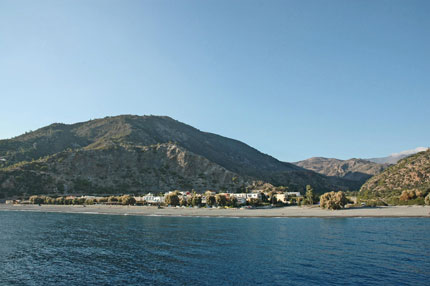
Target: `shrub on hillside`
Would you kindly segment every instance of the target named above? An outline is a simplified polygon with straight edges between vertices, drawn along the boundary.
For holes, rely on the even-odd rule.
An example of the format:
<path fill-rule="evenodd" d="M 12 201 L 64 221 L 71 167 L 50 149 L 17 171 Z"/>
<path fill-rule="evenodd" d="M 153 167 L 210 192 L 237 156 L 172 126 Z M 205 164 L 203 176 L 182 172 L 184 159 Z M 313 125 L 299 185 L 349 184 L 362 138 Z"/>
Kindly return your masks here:
<path fill-rule="evenodd" d="M 423 193 L 421 191 L 417 190 L 406 190 L 402 192 L 399 199 L 402 201 L 406 201 L 413 200 L 418 198 L 422 198 L 423 197 Z"/>
<path fill-rule="evenodd" d="M 425 203 L 426 205 L 430 205 L 430 192 L 425 198 Z"/>

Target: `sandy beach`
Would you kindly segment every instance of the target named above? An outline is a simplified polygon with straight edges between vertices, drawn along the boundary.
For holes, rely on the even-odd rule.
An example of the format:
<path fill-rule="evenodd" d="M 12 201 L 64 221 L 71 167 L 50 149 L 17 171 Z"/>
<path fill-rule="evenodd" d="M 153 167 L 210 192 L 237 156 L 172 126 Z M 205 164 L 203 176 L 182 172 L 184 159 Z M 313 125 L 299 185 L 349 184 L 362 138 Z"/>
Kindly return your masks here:
<path fill-rule="evenodd" d="M 295 206 L 279 208 L 263 209 L 228 209 L 206 208 L 186 208 L 166 207 L 159 209 L 157 207 L 145 206 L 120 206 L 98 205 L 80 206 L 60 205 L 21 205 L 17 204 L 13 205 L 4 204 L 0 204 L 0 211 L 24 211 L 47 212 L 94 214 L 125 215 L 150 216 L 169 216 L 192 217 L 320 217 L 325 218 L 348 217 L 430 217 L 430 206 L 393 206 L 373 208 L 352 208 L 334 211 L 321 209 L 317 206 L 311 207 L 299 207 Z"/>

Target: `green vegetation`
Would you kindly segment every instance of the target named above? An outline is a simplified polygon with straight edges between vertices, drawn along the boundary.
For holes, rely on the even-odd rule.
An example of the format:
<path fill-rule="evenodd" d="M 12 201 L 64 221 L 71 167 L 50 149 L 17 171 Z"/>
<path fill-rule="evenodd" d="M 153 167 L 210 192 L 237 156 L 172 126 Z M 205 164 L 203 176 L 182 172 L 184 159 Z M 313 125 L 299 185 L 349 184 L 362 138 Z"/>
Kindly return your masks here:
<path fill-rule="evenodd" d="M 263 154 L 241 142 L 212 134 L 206 133 L 167 117 L 126 115 L 93 120 L 69 125 L 57 123 L 7 140 L 0 140 L 0 157 L 5 159 L 0 166 L 0 197 L 4 198 L 45 194 L 55 196 L 70 194 L 107 195 L 112 194 L 137 193 L 143 191 L 169 191 L 175 189 L 185 190 L 194 188 L 199 192 L 209 189 L 224 190 L 230 192 L 247 192 L 252 181 L 268 181 L 274 185 L 287 185 L 289 189 L 303 191 L 306 184 L 312 184 L 316 193 L 329 189 L 334 185 L 347 189 L 350 183 L 346 180 L 334 180 L 296 167 Z"/>
<path fill-rule="evenodd" d="M 178 195 L 175 191 L 174 193 L 171 193 L 165 196 L 165 204 L 169 205 L 176 206 L 180 205 L 180 200 Z"/>
<path fill-rule="evenodd" d="M 426 205 L 430 205 L 430 192 L 425 198 L 425 203 Z"/>
<path fill-rule="evenodd" d="M 227 202 L 227 200 L 225 196 L 220 194 L 217 194 L 215 197 L 216 204 L 221 207 L 226 206 Z"/>
<path fill-rule="evenodd" d="M 365 206 L 370 207 L 374 207 L 387 206 L 388 204 L 382 200 L 380 199 L 373 199 L 366 201 L 366 202 Z"/>
<path fill-rule="evenodd" d="M 314 195 L 313 188 L 309 185 L 307 185 L 306 188 L 306 196 L 305 203 L 309 205 L 313 205 L 314 203 Z"/>
<path fill-rule="evenodd" d="M 196 207 L 194 206 L 200 207 L 202 204 L 202 197 L 199 195 L 193 194 L 193 195 L 190 201 L 191 205 L 191 206 Z"/>
<path fill-rule="evenodd" d="M 423 192 L 422 192 L 418 190 L 410 190 L 406 191 L 407 190 L 403 191 L 399 198 L 402 201 L 408 201 L 419 198 L 423 198 Z"/>
<path fill-rule="evenodd" d="M 415 196 L 415 198 L 407 197 L 407 194 L 402 193 L 405 191 L 417 191 L 425 194 L 430 191 L 430 150 L 421 152 L 401 160 L 397 164 L 390 167 L 380 174 L 373 177 L 366 182 L 360 189 L 359 197 L 363 199 L 372 199 L 379 198 L 396 203 L 396 198 L 400 199 L 400 204 L 409 203 L 413 200 L 417 199 L 419 201 L 420 196 Z"/>
<path fill-rule="evenodd" d="M 132 205 L 136 204 L 136 202 L 135 198 L 129 195 L 125 195 L 121 197 L 121 203 L 124 205 Z"/>
<path fill-rule="evenodd" d="M 216 202 L 216 200 L 215 196 L 213 196 L 211 191 L 207 191 L 205 194 L 206 200 L 206 205 L 209 206 L 214 206 Z"/>
<path fill-rule="evenodd" d="M 34 195 L 29 198 L 29 202 L 32 204 L 44 204 L 67 205 L 93 205 L 97 203 L 101 203 L 129 205 L 135 205 L 136 201 L 134 197 L 129 195 L 119 196 L 102 197 L 97 199 L 93 198 L 79 197 L 74 197 L 70 196 L 66 197 L 63 196 L 59 197 L 53 197 L 41 195 Z"/>
<path fill-rule="evenodd" d="M 332 191 L 324 194 L 320 196 L 320 207 L 333 210 L 337 210 L 343 208 L 348 202 L 345 193 L 341 191 L 337 192 Z"/>
<path fill-rule="evenodd" d="M 255 198 L 251 198 L 249 201 L 249 205 L 256 207 L 261 205 L 261 201 L 260 200 Z"/>

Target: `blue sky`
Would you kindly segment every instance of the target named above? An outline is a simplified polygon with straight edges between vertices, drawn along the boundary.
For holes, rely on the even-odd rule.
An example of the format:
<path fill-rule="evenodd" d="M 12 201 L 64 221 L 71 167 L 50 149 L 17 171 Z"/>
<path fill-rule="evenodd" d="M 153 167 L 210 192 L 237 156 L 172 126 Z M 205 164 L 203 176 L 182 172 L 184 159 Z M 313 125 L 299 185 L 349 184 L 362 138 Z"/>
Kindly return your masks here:
<path fill-rule="evenodd" d="M 119 114 L 144 114 L 167 115 L 203 130 L 240 140 L 281 160 L 294 161 L 314 156 L 334 157 L 344 159 L 355 157 L 376 157 L 420 146 L 430 146 L 430 16 L 430 1 L 329 0 L 265 1 L 204 0 L 186 1 L 74 0 L 32 1 L 0 0 L 0 138 L 7 138 L 57 122 L 70 123 Z"/>

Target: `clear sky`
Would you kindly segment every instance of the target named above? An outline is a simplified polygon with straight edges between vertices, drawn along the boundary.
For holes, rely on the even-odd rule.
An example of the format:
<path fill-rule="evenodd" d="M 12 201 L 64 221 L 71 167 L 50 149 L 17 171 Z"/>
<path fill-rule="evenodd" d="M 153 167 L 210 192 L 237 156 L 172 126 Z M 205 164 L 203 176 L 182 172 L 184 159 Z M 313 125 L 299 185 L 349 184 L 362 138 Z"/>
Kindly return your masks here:
<path fill-rule="evenodd" d="M 274 1 L 230 0 L 133 1 L 129 0 L 64 0 L 42 1 L 0 0 L 0 138 L 7 138 L 57 122 L 70 123 L 119 114 L 145 114 L 166 115 L 203 130 L 240 140 L 283 161 L 295 161 L 314 156 L 336 157 L 343 159 L 354 157 L 375 157 L 430 144 L 430 1 L 396 0 L 323 1 L 319 0 Z"/>

